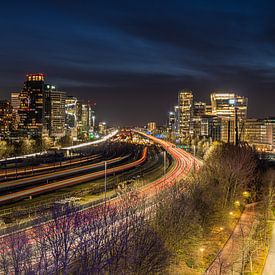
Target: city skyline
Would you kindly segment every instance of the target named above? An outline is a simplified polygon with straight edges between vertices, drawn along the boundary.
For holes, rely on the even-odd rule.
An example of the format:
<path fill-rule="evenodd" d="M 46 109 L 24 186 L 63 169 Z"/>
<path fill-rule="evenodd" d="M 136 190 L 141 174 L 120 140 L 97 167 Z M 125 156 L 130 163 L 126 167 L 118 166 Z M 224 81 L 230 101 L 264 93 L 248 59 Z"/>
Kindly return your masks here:
<path fill-rule="evenodd" d="M 65 6 L 58 3 L 44 3 L 42 10 L 40 4 L 33 2 L 16 5 L 10 15 L 11 3 L 2 4 L 1 10 L 2 44 L 0 83 L 1 98 L 8 98 L 10 93 L 20 89 L 24 75 L 28 73 L 43 72 L 50 81 L 69 94 L 76 94 L 83 100 L 94 99 L 99 107 L 98 115 L 114 125 L 143 125 L 149 120 L 164 123 L 169 107 L 173 106 L 175 97 L 180 89 L 192 89 L 195 98 L 205 101 L 209 101 L 209 94 L 217 90 L 232 91 L 249 98 L 249 117 L 261 117 L 274 116 L 274 61 L 273 38 L 274 20 L 271 16 L 275 6 L 267 1 L 263 3 L 247 1 L 240 3 L 212 2 L 206 6 L 201 0 L 186 4 L 179 0 L 172 4 L 164 1 L 142 1 L 130 4 L 124 1 L 118 6 L 113 0 L 103 4 L 99 0 L 76 6 L 70 3 Z M 51 20 L 45 20 L 50 16 Z"/>

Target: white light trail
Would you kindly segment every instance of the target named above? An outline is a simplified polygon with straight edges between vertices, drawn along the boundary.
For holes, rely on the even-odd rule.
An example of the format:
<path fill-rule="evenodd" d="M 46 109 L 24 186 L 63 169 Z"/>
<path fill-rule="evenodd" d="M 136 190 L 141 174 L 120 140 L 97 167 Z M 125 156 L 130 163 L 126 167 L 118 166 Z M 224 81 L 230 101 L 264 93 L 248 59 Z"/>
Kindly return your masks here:
<path fill-rule="evenodd" d="M 75 149 L 91 145 L 96 144 L 107 141 L 109 139 L 116 135 L 118 132 L 118 130 L 116 130 L 114 131 L 100 139 L 92 142 L 84 143 L 78 145 L 62 148 L 61 149 L 69 150 L 71 149 Z M 13 157 L 5 158 L 6 159 L 1 159 L 0 162 L 3 161 L 13 160 L 18 159 L 23 159 L 27 158 L 32 157 L 43 155 L 47 153 L 47 151 L 42 151 L 44 152 L 41 152 L 30 154 Z"/>
<path fill-rule="evenodd" d="M 83 147 L 104 142 L 116 135 L 118 132 L 118 130 L 116 130 L 111 133 L 98 140 L 92 142 L 84 143 L 81 144 L 68 147 L 62 148 L 63 149 L 67 150 L 80 148 Z"/>

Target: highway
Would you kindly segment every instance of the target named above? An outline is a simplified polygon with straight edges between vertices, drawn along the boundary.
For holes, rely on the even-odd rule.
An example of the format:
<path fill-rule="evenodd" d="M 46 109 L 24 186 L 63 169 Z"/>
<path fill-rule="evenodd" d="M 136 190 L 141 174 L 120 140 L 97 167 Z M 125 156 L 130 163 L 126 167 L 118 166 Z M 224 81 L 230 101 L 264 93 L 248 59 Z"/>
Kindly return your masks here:
<path fill-rule="evenodd" d="M 158 191 L 166 188 L 185 178 L 188 174 L 192 167 L 198 170 L 201 164 L 193 156 L 182 149 L 178 148 L 173 144 L 169 142 L 162 140 L 150 135 L 137 131 L 133 131 L 151 140 L 160 145 L 170 154 L 174 161 L 174 163 L 171 169 L 165 175 L 149 184 L 141 188 L 141 192 L 149 196 L 153 195 Z"/>
<path fill-rule="evenodd" d="M 52 172 L 46 175 L 42 174 L 43 175 L 38 175 L 27 178 L 19 179 L 2 183 L 0 185 L 0 189 L 1 193 L 5 190 L 9 190 L 17 188 L 21 186 L 25 186 L 41 182 L 47 182 L 51 180 L 60 178 L 61 177 L 66 177 L 85 172 L 87 172 L 92 169 L 103 167 L 105 163 L 105 161 L 100 161 L 102 162 L 72 168 L 66 169 L 64 169 L 60 171 Z M 109 160 L 106 161 L 108 165 L 111 165 L 127 159 L 130 155 L 128 153 L 128 155 L 121 157 L 119 157 Z"/>
<path fill-rule="evenodd" d="M 11 201 L 17 200 L 35 195 L 47 192 L 61 188 L 90 181 L 94 179 L 99 178 L 105 175 L 105 171 L 99 171 L 97 172 L 89 173 L 79 176 L 63 180 L 45 184 L 40 186 L 29 188 L 28 189 L 0 196 L 0 205 Z M 111 174 L 121 172 L 126 170 L 131 169 L 145 162 L 147 157 L 147 147 L 145 147 L 143 151 L 142 155 L 138 160 L 112 168 L 107 169 L 106 174 Z"/>
<path fill-rule="evenodd" d="M 60 161 L 47 164 L 43 164 L 36 166 L 30 166 L 22 168 L 23 167 L 16 169 L 3 169 L 0 173 L 0 178 L 12 177 L 25 176 L 28 174 L 32 174 L 40 172 L 44 172 L 52 170 L 61 167 L 66 167 L 70 166 L 77 165 L 88 162 L 93 161 L 99 158 L 99 155 L 92 155 L 92 156 L 77 158 L 72 160 Z"/>

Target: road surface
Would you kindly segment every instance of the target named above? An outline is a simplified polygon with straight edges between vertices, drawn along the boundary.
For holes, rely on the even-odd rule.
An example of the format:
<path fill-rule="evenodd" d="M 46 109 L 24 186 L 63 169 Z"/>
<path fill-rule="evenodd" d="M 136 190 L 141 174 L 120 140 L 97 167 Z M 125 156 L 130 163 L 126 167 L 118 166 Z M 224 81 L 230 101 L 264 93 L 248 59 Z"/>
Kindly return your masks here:
<path fill-rule="evenodd" d="M 88 172 L 89 170 L 97 168 L 104 167 L 105 161 L 101 161 L 101 162 L 85 165 L 79 167 L 69 168 L 54 172 L 51 172 L 47 174 L 38 175 L 21 179 L 13 180 L 1 183 L 0 184 L 0 191 L 9 190 L 14 189 L 20 186 L 24 186 L 24 187 L 28 185 L 51 180 L 60 178 L 61 177 L 66 177 L 85 172 L 89 173 Z M 119 157 L 112 159 L 106 161 L 108 165 L 114 164 L 123 160 L 127 159 L 130 155 L 126 155 L 126 156 Z"/>
<path fill-rule="evenodd" d="M 94 172 L 71 178 L 50 183 L 20 191 L 0 196 L 0 205 L 10 201 L 16 200 L 43 193 L 69 186 L 86 182 L 100 177 L 104 176 L 105 172 L 104 170 L 102 171 Z M 107 169 L 107 174 L 111 174 L 127 170 L 137 166 L 145 162 L 147 157 L 147 148 L 145 148 L 141 157 L 141 158 L 133 162 L 118 166 L 113 168 Z"/>

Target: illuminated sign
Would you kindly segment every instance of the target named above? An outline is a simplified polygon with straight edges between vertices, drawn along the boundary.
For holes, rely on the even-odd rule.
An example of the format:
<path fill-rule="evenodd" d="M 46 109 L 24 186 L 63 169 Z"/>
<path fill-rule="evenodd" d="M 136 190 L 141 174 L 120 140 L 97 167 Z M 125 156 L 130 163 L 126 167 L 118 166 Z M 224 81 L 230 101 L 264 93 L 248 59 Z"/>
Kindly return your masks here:
<path fill-rule="evenodd" d="M 28 74 L 27 77 L 27 81 L 44 81 L 44 74 Z"/>
<path fill-rule="evenodd" d="M 231 105 L 235 105 L 235 99 L 229 99 L 229 104 Z"/>

